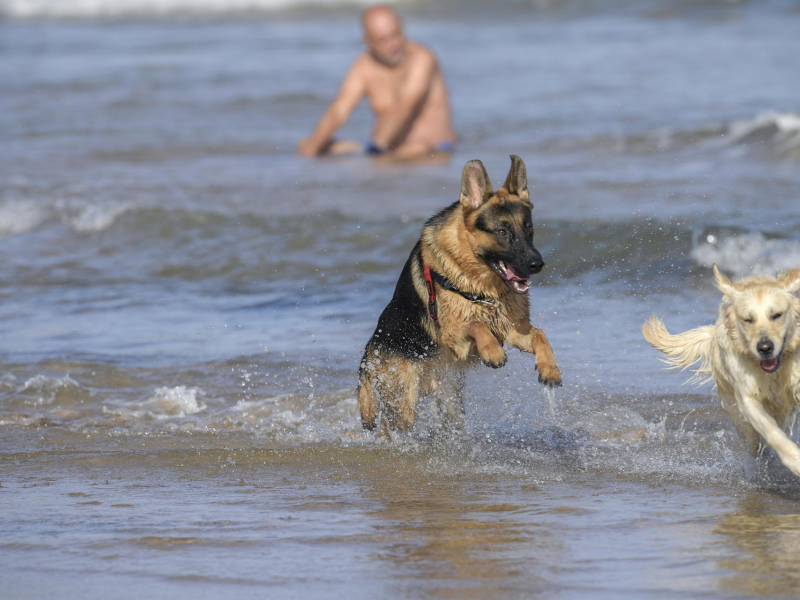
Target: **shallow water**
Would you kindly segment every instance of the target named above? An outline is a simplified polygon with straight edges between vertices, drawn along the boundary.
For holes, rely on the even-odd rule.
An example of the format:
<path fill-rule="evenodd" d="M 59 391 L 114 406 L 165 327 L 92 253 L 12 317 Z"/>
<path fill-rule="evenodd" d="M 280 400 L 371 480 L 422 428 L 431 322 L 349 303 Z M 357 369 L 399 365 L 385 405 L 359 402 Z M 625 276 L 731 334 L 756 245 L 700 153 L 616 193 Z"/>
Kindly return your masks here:
<path fill-rule="evenodd" d="M 713 321 L 719 297 L 710 282 L 711 263 L 736 276 L 800 266 L 800 80 L 795 76 L 800 12 L 788 3 L 505 3 L 490 11 L 480 2 L 405 5 L 410 36 L 434 47 L 448 77 L 461 144 L 447 163 L 396 167 L 357 158 L 311 162 L 294 157 L 294 146 L 318 117 L 359 47 L 355 11 L 345 8 L 310 9 L 266 0 L 246 5 L 183 1 L 120 2 L 112 15 L 103 3 L 0 0 L 0 291 L 0 451 L 1 581 L 9 597 L 273 596 L 512 597 L 615 598 L 795 596 L 800 589 L 800 486 L 774 458 L 758 464 L 749 459 L 710 389 L 681 386 L 684 376 L 666 371 L 638 329 L 655 312 L 677 331 Z M 534 323 L 547 330 L 566 381 L 554 394 L 538 386 L 530 358 L 512 352 L 506 368 L 469 373 L 466 430 L 455 439 L 439 432 L 433 407 L 423 402 L 416 432 L 386 444 L 361 431 L 354 393 L 359 357 L 425 219 L 456 198 L 463 162 L 480 157 L 499 186 L 513 153 L 524 157 L 531 177 L 537 244 L 548 264 L 531 291 Z M 368 135 L 369 114 L 362 106 L 345 133 L 359 139 Z"/>

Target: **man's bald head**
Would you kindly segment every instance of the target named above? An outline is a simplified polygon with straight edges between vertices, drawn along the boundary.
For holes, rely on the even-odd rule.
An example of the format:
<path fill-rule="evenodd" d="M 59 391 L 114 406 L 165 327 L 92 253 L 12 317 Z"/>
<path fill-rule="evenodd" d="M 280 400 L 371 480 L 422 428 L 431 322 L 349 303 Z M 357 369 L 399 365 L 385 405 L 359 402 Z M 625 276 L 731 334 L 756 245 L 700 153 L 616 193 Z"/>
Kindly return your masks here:
<path fill-rule="evenodd" d="M 392 27 L 401 26 L 401 21 L 398 15 L 393 8 L 387 5 L 375 5 L 363 11 L 362 16 L 362 24 L 367 35 L 373 32 L 378 32 Z"/>
<path fill-rule="evenodd" d="M 401 62 L 405 53 L 405 39 L 402 28 L 402 22 L 394 9 L 386 5 L 376 5 L 365 10 L 362 15 L 362 23 L 364 30 L 364 41 L 373 57 L 380 62 L 388 66 L 395 66 Z"/>

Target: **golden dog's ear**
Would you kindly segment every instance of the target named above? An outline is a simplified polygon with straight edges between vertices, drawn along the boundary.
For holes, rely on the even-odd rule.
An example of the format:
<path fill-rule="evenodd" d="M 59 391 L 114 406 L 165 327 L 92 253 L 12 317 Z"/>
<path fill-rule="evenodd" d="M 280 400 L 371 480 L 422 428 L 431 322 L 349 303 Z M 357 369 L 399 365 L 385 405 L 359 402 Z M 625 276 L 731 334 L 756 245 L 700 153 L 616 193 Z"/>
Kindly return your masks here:
<path fill-rule="evenodd" d="M 718 289 L 726 296 L 733 296 L 738 291 L 729 278 L 722 274 L 719 270 L 716 264 L 713 264 L 713 271 Z"/>
<path fill-rule="evenodd" d="M 462 172 L 460 201 L 463 207 L 468 210 L 473 210 L 479 208 L 493 193 L 490 181 L 486 170 L 483 164 L 480 160 L 472 160 L 467 162 Z"/>
<path fill-rule="evenodd" d="M 778 281 L 782 286 L 784 290 L 795 295 L 800 289 L 800 269 L 792 269 L 778 276 Z"/>
<path fill-rule="evenodd" d="M 504 186 L 509 193 L 516 195 L 524 202 L 531 205 L 533 209 L 528 188 L 528 186 L 526 166 L 520 157 L 516 155 L 510 155 L 512 164 L 504 185 Z"/>

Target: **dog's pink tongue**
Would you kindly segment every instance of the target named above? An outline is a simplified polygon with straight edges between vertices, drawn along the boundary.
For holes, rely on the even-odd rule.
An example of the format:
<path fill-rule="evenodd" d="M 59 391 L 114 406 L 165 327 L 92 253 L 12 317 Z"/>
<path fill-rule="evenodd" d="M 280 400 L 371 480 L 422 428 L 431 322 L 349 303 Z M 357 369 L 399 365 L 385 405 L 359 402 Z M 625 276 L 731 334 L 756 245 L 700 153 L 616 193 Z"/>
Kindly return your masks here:
<path fill-rule="evenodd" d="M 506 273 L 508 280 L 513 281 L 527 281 L 527 278 L 522 277 L 514 271 L 512 267 L 506 262 Z"/>
<path fill-rule="evenodd" d="M 777 358 L 773 358 L 771 359 L 759 361 L 762 367 L 765 371 L 774 371 L 777 366 Z"/>

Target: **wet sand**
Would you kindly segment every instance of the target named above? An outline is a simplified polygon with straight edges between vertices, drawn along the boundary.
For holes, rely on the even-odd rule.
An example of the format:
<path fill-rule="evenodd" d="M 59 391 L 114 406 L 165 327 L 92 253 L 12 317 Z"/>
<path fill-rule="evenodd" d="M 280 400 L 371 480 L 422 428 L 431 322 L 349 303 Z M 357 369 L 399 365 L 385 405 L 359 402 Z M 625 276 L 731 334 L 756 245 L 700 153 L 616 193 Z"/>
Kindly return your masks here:
<path fill-rule="evenodd" d="M 361 443 L 348 447 L 317 444 L 289 448 L 248 446 L 210 449 L 207 440 L 186 437 L 183 450 L 162 439 L 167 448 L 137 451 L 130 442 L 114 450 L 75 452 L 49 450 L 3 455 L 1 500 L 5 526 L 0 553 L 5 566 L 4 585 L 8 597 L 99 598 L 109 593 L 122 598 L 156 595 L 206 598 L 232 593 L 245 597 L 375 597 L 474 598 L 478 597 L 621 598 L 795 596 L 800 588 L 796 566 L 799 556 L 796 490 L 735 489 L 719 484 L 684 484 L 586 469 L 579 457 L 580 449 L 566 445 L 558 451 L 528 450 L 518 441 L 509 449 L 493 444 L 476 453 L 474 446 L 453 440 L 392 446 Z M 521 457 L 516 473 L 506 451 Z M 533 466 L 545 463 L 546 478 Z"/>

